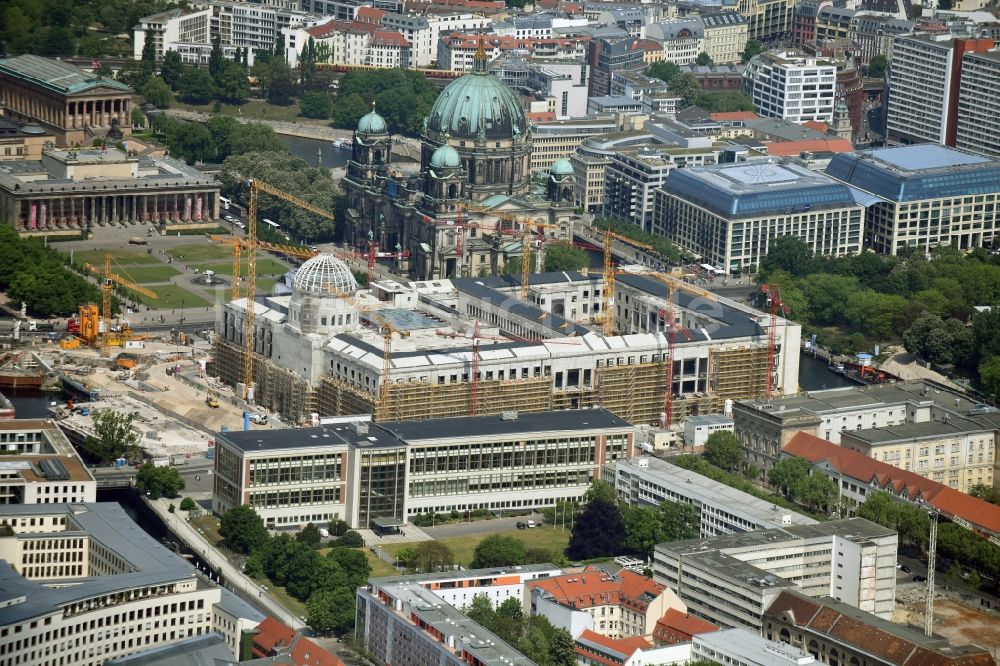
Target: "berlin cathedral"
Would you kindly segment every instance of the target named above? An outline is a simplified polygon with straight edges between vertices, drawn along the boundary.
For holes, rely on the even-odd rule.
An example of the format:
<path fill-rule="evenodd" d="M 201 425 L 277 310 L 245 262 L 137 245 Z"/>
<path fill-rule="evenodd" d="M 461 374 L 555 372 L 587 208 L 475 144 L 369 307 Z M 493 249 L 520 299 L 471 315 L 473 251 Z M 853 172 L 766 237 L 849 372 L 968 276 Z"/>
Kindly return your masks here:
<path fill-rule="evenodd" d="M 379 252 L 398 253 L 400 270 L 419 280 L 497 274 L 509 259 L 521 256 L 525 227 L 531 228 L 534 261 L 543 254 L 545 240 L 571 240 L 574 216 L 574 174 L 568 160 L 557 160 L 544 175 L 529 172 L 533 135 L 513 89 L 487 71 L 487 57 L 481 44 L 473 71 L 451 82 L 439 96 L 423 125 L 419 173 L 405 174 L 392 164 L 392 141 L 385 121 L 374 109 L 360 119 L 353 138 L 352 154 L 343 183 L 347 193 L 347 241 L 355 247 L 367 247 L 372 240 Z"/>

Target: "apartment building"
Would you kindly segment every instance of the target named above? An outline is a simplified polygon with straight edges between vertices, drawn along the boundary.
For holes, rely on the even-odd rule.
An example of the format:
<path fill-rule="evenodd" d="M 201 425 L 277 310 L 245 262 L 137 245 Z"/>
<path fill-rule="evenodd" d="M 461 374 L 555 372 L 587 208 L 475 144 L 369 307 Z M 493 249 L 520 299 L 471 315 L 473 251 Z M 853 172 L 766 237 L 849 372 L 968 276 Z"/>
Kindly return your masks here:
<path fill-rule="evenodd" d="M 229 592 L 197 574 L 190 564 L 164 547 L 133 522 L 117 503 L 0 505 L 0 524 L 9 528 L 13 535 L 0 538 L 0 666 L 102 666 L 106 661 L 185 638 L 219 632 L 232 652 L 237 652 L 244 634 L 264 619 L 263 615 Z"/>
<path fill-rule="evenodd" d="M 1000 537 L 1000 507 L 967 494 L 940 482 L 931 480 L 920 474 L 875 459 L 855 450 L 837 445 L 805 432 L 799 432 L 782 448 L 782 457 L 798 457 L 807 461 L 812 472 L 826 475 L 838 485 L 842 508 L 851 516 L 872 492 L 888 492 L 898 499 L 927 508 L 934 508 L 954 521 L 986 534 Z M 988 454 L 984 451 L 978 454 L 985 460 Z"/>
<path fill-rule="evenodd" d="M 861 518 L 807 524 L 656 545 L 654 552 L 654 579 L 674 589 L 691 614 L 724 627 L 745 627 L 759 632 L 764 624 L 764 613 L 782 592 L 796 590 L 809 597 L 831 596 L 847 604 L 889 620 L 895 608 L 897 533 Z"/>
<path fill-rule="evenodd" d="M 744 448 L 746 461 L 766 470 L 779 460 L 781 449 L 800 431 L 861 452 L 873 458 L 963 491 L 979 480 L 989 485 L 998 477 L 995 432 L 1000 421 L 998 414 L 958 393 L 951 393 L 918 380 L 886 385 L 816 391 L 769 401 L 743 401 L 735 403 L 733 412 L 736 436 Z"/>
<path fill-rule="evenodd" d="M 928 636 L 911 626 L 896 623 L 828 596 L 812 598 L 794 591 L 782 591 L 764 614 L 762 633 L 768 640 L 779 641 L 788 647 L 806 651 L 824 664 L 867 664 L 871 666 L 897 666 L 902 663 L 937 664 L 944 666 L 995 666 L 995 660 L 986 649 L 975 645 L 957 645 L 939 635 Z"/>
<path fill-rule="evenodd" d="M 435 65 L 442 69 L 453 69 L 453 67 L 446 67 L 439 61 L 439 42 L 442 36 L 454 33 L 474 33 L 486 29 L 490 24 L 490 19 L 475 13 L 457 11 L 453 13 L 423 15 L 387 13 L 381 18 L 381 27 L 386 30 L 400 32 L 412 46 L 412 66 L 419 68 L 431 67 Z"/>
<path fill-rule="evenodd" d="M 581 571 L 548 577 L 526 583 L 523 604 L 526 613 L 544 616 L 556 626 L 568 630 L 576 639 L 585 629 L 612 639 L 651 635 L 658 621 L 670 610 L 686 614 L 687 608 L 669 588 L 627 568 L 614 573 L 595 566 L 587 566 Z"/>
<path fill-rule="evenodd" d="M 771 640 L 741 628 L 731 628 L 697 635 L 692 638 L 691 658 L 728 666 L 734 664 L 742 666 L 805 666 L 817 663 L 816 658 L 804 650 L 776 640 Z"/>
<path fill-rule="evenodd" d="M 754 269 L 766 254 L 771 240 L 784 235 L 794 235 L 806 242 L 816 255 L 843 256 L 862 251 L 865 210 L 852 189 L 832 178 L 790 161 L 775 163 L 769 161 L 679 169 L 671 173 L 656 194 L 652 224 L 653 232 L 664 235 L 689 250 L 702 256 L 704 262 L 735 274 Z"/>
<path fill-rule="evenodd" d="M 639 145 L 652 139 L 652 134 L 645 129 L 620 132 L 610 132 L 584 139 L 569 159 L 574 168 L 577 204 L 583 207 L 589 212 L 599 212 L 603 209 L 606 169 L 612 159 L 613 154 L 622 148 Z"/>
<path fill-rule="evenodd" d="M 990 51 L 982 53 L 968 53 L 964 55 L 959 86 L 955 146 L 960 149 L 990 157 L 994 159 L 1000 159 L 1000 51 Z"/>
<path fill-rule="evenodd" d="M 721 64 L 740 63 L 748 40 L 749 26 L 747 19 L 739 12 L 724 10 L 712 10 L 705 8 L 698 14 L 703 25 L 704 35 L 702 42 L 702 49 L 712 60 L 713 64 Z"/>
<path fill-rule="evenodd" d="M 705 31 L 705 25 L 699 17 L 689 17 L 654 23 L 645 30 L 647 38 L 655 40 L 662 45 L 664 61 L 680 65 L 686 65 L 694 63 L 700 53 L 704 51 Z"/>
<path fill-rule="evenodd" d="M 133 30 L 133 56 L 136 60 L 140 59 L 147 39 L 153 41 L 156 60 L 161 62 L 166 50 L 177 50 L 170 45 L 178 43 L 210 44 L 211 40 L 211 20 L 213 11 L 210 7 L 205 9 L 177 8 L 141 18 L 138 25 Z"/>
<path fill-rule="evenodd" d="M 96 501 L 96 481 L 62 431 L 50 420 L 17 419 L 0 421 L 0 451 L 4 452 L 0 464 L 0 504 L 58 504 Z"/>
<path fill-rule="evenodd" d="M 696 506 L 700 513 L 700 535 L 705 537 L 793 526 L 806 526 L 816 524 L 815 520 L 793 511 L 777 507 L 773 504 L 657 458 L 648 457 L 617 461 L 605 469 L 604 478 L 615 487 L 618 498 L 628 504 L 644 506 L 658 506 L 665 501 L 679 502 Z"/>
<path fill-rule="evenodd" d="M 311 38 L 316 45 L 324 45 L 330 55 L 329 64 L 360 65 L 387 68 L 410 68 L 413 55 L 412 45 L 400 32 L 380 29 L 379 24 L 365 21 L 334 20 L 309 27 L 298 25 L 282 29 L 286 50 L 286 58 L 290 66 L 296 67 L 302 51 Z"/>
<path fill-rule="evenodd" d="M 639 39 L 631 37 L 602 37 L 590 40 L 587 44 L 587 61 L 590 66 L 591 73 L 589 95 L 594 97 L 610 96 L 612 74 L 617 71 L 639 71 L 645 67 L 643 50 L 640 46 Z"/>
<path fill-rule="evenodd" d="M 736 10 L 748 20 L 748 37 L 753 39 L 767 41 L 791 36 L 792 31 L 795 0 L 739 0 L 736 5 Z"/>
<path fill-rule="evenodd" d="M 867 204 L 864 246 L 881 254 L 896 255 L 904 246 L 924 254 L 937 245 L 949 245 L 965 250 L 988 245 L 996 238 L 1000 217 L 1000 161 L 930 143 L 839 154 L 832 159 L 824 173 L 874 196 Z"/>
<path fill-rule="evenodd" d="M 859 13 L 852 18 L 849 37 L 852 42 L 860 47 L 860 53 L 857 59 L 859 65 L 867 66 L 874 57 L 881 55 L 891 60 L 892 56 L 892 45 L 897 36 L 911 33 L 915 26 L 914 22 L 882 15 L 871 15 L 864 13 Z"/>
<path fill-rule="evenodd" d="M 718 160 L 720 149 L 710 138 L 700 137 L 700 141 L 694 142 L 689 146 L 650 144 L 615 151 L 606 169 L 603 215 L 629 221 L 648 232 L 653 229 L 655 197 L 654 193 L 663 186 L 671 172 L 677 169 L 715 164 Z"/>
<path fill-rule="evenodd" d="M 572 62 L 579 64 L 586 51 L 587 38 L 579 37 L 551 37 L 545 38 L 533 37 L 491 36 L 484 40 L 484 45 L 488 59 L 492 62 L 503 54 L 525 54 L 533 59 Z M 479 40 L 477 35 L 458 32 L 442 35 L 437 46 L 437 68 L 442 70 L 463 71 L 473 71 Z"/>
<path fill-rule="evenodd" d="M 819 43 L 830 42 L 846 43 L 851 35 L 851 25 L 858 11 L 845 7 L 837 7 L 832 4 L 825 4 L 817 11 L 814 40 Z"/>
<path fill-rule="evenodd" d="M 957 39 L 948 34 L 934 34 L 920 33 L 895 37 L 892 49 L 892 65 L 888 78 L 888 98 L 886 108 L 886 129 L 888 142 L 903 144 L 929 142 L 950 146 L 956 145 L 956 141 L 961 75 L 965 54 L 990 51 L 995 45 L 993 39 Z"/>
<path fill-rule="evenodd" d="M 241 503 L 253 507 L 270 527 L 290 527 L 342 518 L 352 526 L 370 527 L 377 518 L 405 522 L 415 515 L 427 512 L 520 509 L 554 506 L 557 501 L 580 499 L 605 463 L 632 454 L 634 427 L 603 409 L 587 409 L 574 419 L 566 419 L 564 411 L 402 422 L 337 424 L 296 430 L 240 432 L 217 435 L 213 509 L 218 515 Z"/>
<path fill-rule="evenodd" d="M 833 120 L 837 69 L 835 65 L 824 60 L 808 57 L 800 51 L 776 51 L 763 53 L 750 60 L 743 70 L 743 91 L 752 99 L 757 113 L 762 116 L 785 119 L 798 123 L 813 120 L 829 123 Z"/>

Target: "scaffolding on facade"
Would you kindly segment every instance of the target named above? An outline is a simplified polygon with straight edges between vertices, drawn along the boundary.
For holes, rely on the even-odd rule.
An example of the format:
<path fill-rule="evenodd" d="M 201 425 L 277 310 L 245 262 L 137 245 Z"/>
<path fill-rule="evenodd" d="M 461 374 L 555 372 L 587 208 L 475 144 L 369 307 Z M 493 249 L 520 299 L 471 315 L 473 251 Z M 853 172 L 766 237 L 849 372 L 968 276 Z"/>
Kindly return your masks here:
<path fill-rule="evenodd" d="M 316 411 L 317 399 L 315 391 L 311 388 L 307 379 L 300 377 L 291 371 L 280 367 L 261 355 L 255 354 L 253 373 L 253 380 L 255 384 L 254 403 L 281 414 L 290 419 L 300 421 L 307 419 L 308 415 Z M 222 382 L 237 387 L 242 380 L 244 350 L 241 346 L 216 336 L 213 351 L 213 360 L 207 369 L 210 375 L 219 377 Z"/>

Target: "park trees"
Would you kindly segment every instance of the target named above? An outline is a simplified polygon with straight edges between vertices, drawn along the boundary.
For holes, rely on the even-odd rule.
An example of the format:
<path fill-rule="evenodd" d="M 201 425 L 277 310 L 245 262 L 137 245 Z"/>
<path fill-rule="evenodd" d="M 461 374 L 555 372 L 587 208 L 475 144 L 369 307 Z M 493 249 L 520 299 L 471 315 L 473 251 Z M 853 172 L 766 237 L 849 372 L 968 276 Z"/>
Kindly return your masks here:
<path fill-rule="evenodd" d="M 205 70 L 190 68 L 184 70 L 179 79 L 177 85 L 179 94 L 186 100 L 193 103 L 201 104 L 209 101 L 216 95 L 216 84 L 211 74 Z"/>
<path fill-rule="evenodd" d="M 473 568 L 483 568 L 501 566 L 510 566 L 523 564 L 526 556 L 525 544 L 519 539 L 506 535 L 496 534 L 488 537 L 479 543 L 474 550 L 474 557 L 470 565 Z"/>
<path fill-rule="evenodd" d="M 870 78 L 884 78 L 889 66 L 889 60 L 884 54 L 878 54 L 870 59 L 866 75 Z"/>
<path fill-rule="evenodd" d="M 246 554 L 263 547 L 268 541 L 269 535 L 261 517 L 251 508 L 247 506 L 239 506 L 231 509 L 222 516 L 220 523 L 220 533 L 224 538 L 227 546 L 234 551 Z"/>
<path fill-rule="evenodd" d="M 385 119 L 390 131 L 417 137 L 422 130 L 423 118 L 428 115 L 433 104 L 437 97 L 439 90 L 418 72 L 400 69 L 349 72 L 340 81 L 332 118 L 336 126 L 353 129 L 360 118 L 370 110 L 373 101 L 377 112 Z"/>
<path fill-rule="evenodd" d="M 109 463 L 126 456 L 133 458 L 138 456 L 139 433 L 131 427 L 136 417 L 136 413 L 105 409 L 92 412 L 92 422 L 93 434 L 86 438 L 82 447 L 88 455 L 102 463 Z"/>
<path fill-rule="evenodd" d="M 216 82 L 218 96 L 223 100 L 233 104 L 242 105 L 248 101 L 251 91 L 246 68 L 239 64 L 228 61 Z"/>
<path fill-rule="evenodd" d="M 448 546 L 438 541 L 422 541 L 413 548 L 412 566 L 419 571 L 428 572 L 450 569 L 454 563 L 454 555 Z"/>
<path fill-rule="evenodd" d="M 328 93 L 320 91 L 311 91 L 303 94 L 300 100 L 300 111 L 301 115 L 307 118 L 318 119 L 325 119 L 329 117 L 332 109 L 332 99 Z"/>
<path fill-rule="evenodd" d="M 141 89 L 141 93 L 147 102 L 152 104 L 161 109 L 169 107 L 173 102 L 173 96 L 168 85 L 162 77 L 154 76 L 149 78 Z"/>
<path fill-rule="evenodd" d="M 737 469 L 742 459 L 742 449 L 736 437 L 732 432 L 719 430 L 713 433 L 708 437 L 704 449 L 704 457 L 712 464 L 726 471 L 733 471 Z"/>
<path fill-rule="evenodd" d="M 574 271 L 587 267 L 589 262 L 589 256 L 585 250 L 567 243 L 554 243 L 545 246 L 544 271 L 549 272 Z"/>
<path fill-rule="evenodd" d="M 746 43 L 741 59 L 742 63 L 745 64 L 750 61 L 753 57 L 762 53 L 766 50 L 766 47 L 759 41 L 755 39 L 749 39 Z"/>
<path fill-rule="evenodd" d="M 507 599 L 495 609 L 488 598 L 482 593 L 474 597 L 470 605 L 463 609 L 464 614 L 511 645 L 539 666 L 573 666 L 577 663 L 572 636 L 566 630 L 556 628 L 542 615 L 525 614 L 517 597 Z"/>
<path fill-rule="evenodd" d="M 683 502 L 676 502 L 664 500 L 659 507 L 662 527 L 662 541 L 669 542 L 697 538 L 700 533 L 700 512 L 697 506 Z"/>
<path fill-rule="evenodd" d="M 184 511 L 193 511 L 198 509 L 197 503 L 190 497 L 184 497 L 180 504 L 180 509 Z"/>
<path fill-rule="evenodd" d="M 796 457 L 789 457 L 778 462 L 768 473 L 767 478 L 770 485 L 778 489 L 787 496 L 791 496 L 792 489 L 804 478 L 809 475 L 809 464 L 805 459 Z"/>
<path fill-rule="evenodd" d="M 658 507 L 630 505 L 622 507 L 621 511 L 623 522 L 625 537 L 622 544 L 625 550 L 631 553 L 645 558 L 651 555 L 656 544 L 664 541 L 663 520 Z"/>
<path fill-rule="evenodd" d="M 576 518 L 567 551 L 568 556 L 574 559 L 588 559 L 616 555 L 621 552 L 625 538 L 625 529 L 620 512 L 615 504 L 602 497 L 598 496 L 588 502 L 580 515 Z"/>
<path fill-rule="evenodd" d="M 321 542 L 322 537 L 317 526 L 310 522 L 295 536 L 296 540 L 313 548 L 318 548 Z"/>
<path fill-rule="evenodd" d="M 174 498 L 185 486 L 185 482 L 176 469 L 168 466 L 157 466 L 152 463 L 146 463 L 141 467 L 136 476 L 136 487 L 152 499 L 157 499 L 161 497 Z"/>
<path fill-rule="evenodd" d="M 162 61 L 160 71 L 160 76 L 171 89 L 175 89 L 178 82 L 183 71 L 183 67 L 180 55 L 176 50 L 167 50 Z"/>

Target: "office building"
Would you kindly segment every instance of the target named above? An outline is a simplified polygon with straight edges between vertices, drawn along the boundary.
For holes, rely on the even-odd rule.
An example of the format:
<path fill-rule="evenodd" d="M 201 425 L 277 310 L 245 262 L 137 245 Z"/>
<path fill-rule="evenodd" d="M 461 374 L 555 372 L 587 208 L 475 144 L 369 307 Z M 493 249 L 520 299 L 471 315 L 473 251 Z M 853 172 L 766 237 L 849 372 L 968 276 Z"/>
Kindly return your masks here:
<path fill-rule="evenodd" d="M 741 666 L 804 666 L 817 663 L 815 657 L 803 650 L 782 642 L 768 639 L 742 628 L 730 628 L 697 635 L 692 638 L 691 651 L 691 658 L 727 666 L 737 664 Z"/>
<path fill-rule="evenodd" d="M 21 160 L 40 160 L 43 149 L 47 143 L 54 143 L 54 136 L 39 125 L 33 123 L 17 122 L 0 118 L 0 161 Z"/>
<path fill-rule="evenodd" d="M 764 613 L 783 591 L 796 590 L 809 597 L 833 596 L 847 604 L 886 619 L 891 619 L 895 606 L 897 533 L 861 518 L 807 524 L 656 545 L 654 552 L 654 578 L 674 590 L 692 614 L 724 627 L 746 627 L 755 631 L 762 630 Z"/>
<path fill-rule="evenodd" d="M 990 245 L 996 237 L 1000 215 L 1000 161 L 933 144 L 921 144 L 835 155 L 825 170 L 826 174 L 873 196 L 866 203 L 864 246 L 880 254 L 895 255 L 905 246 L 919 253 L 927 253 L 937 245 L 952 246 L 965 251 Z"/>
<path fill-rule="evenodd" d="M 578 412 L 579 419 L 567 419 L 564 412 L 551 412 L 398 422 L 341 424 L 296 430 L 259 431 L 219 434 L 216 440 L 214 510 L 219 515 L 242 503 L 255 509 L 270 527 L 286 527 L 344 519 L 353 527 L 372 528 L 378 518 L 406 522 L 417 514 L 486 509 L 493 511 L 533 509 L 581 499 L 605 463 L 633 454 L 633 427 L 600 408 Z"/>
<path fill-rule="evenodd" d="M 471 620 L 456 608 L 410 577 L 371 578 L 367 586 L 357 589 L 355 634 L 367 652 L 379 664 L 438 664 L 452 666 L 475 664 L 482 666 L 535 666 L 533 662 L 499 637 Z"/>
<path fill-rule="evenodd" d="M 604 470 L 604 479 L 614 486 L 619 499 L 631 505 L 658 506 L 664 501 L 679 502 L 693 505 L 699 509 L 701 537 L 705 537 L 793 526 L 806 526 L 816 524 L 815 520 L 791 510 L 777 507 L 773 504 L 657 458 L 644 457 L 617 461 Z"/>
<path fill-rule="evenodd" d="M 983 53 L 968 53 L 964 55 L 958 95 L 958 105 L 955 146 L 960 149 L 988 156 L 994 159 L 1000 159 L 1000 51 L 990 51 Z"/>
<path fill-rule="evenodd" d="M 743 72 L 743 92 L 752 99 L 756 111 L 760 116 L 785 119 L 797 123 L 813 120 L 829 123 L 833 120 L 837 69 L 834 64 L 796 51 L 777 51 L 758 54 L 747 63 Z"/>
<path fill-rule="evenodd" d="M 588 566 L 579 571 L 526 582 L 523 605 L 526 613 L 544 616 L 555 626 L 567 630 L 576 639 L 586 630 L 613 640 L 652 635 L 656 624 L 670 609 L 686 615 L 687 608 L 671 590 L 647 577 L 626 569 L 614 572 L 595 566 Z"/>
<path fill-rule="evenodd" d="M 457 608 L 463 608 L 469 606 L 477 595 L 484 595 L 495 609 L 510 598 L 516 599 L 523 605 L 526 599 L 526 586 L 534 581 L 562 575 L 562 570 L 552 564 L 542 563 L 499 568 L 464 569 L 456 571 L 431 572 L 380 578 L 378 582 L 379 586 L 401 585 L 405 584 L 423 587 L 438 597 L 441 601 Z"/>
<path fill-rule="evenodd" d="M 0 463 L 0 504 L 49 504 L 96 502 L 96 481 L 64 434 L 51 420 L 0 420 L 0 449 L 3 453 Z"/>
<path fill-rule="evenodd" d="M 0 216 L 20 232 L 74 235 L 89 231 L 96 226 L 122 225 L 149 222 L 166 231 L 188 227 L 216 227 L 219 214 L 220 183 L 196 169 L 170 157 L 153 158 L 126 154 L 116 149 L 52 149 L 43 149 L 41 160 L 0 161 Z"/>
<path fill-rule="evenodd" d="M 930 142 L 950 146 L 956 146 L 956 138 L 961 76 L 965 54 L 989 51 L 995 47 L 993 39 L 957 39 L 948 34 L 918 34 L 896 36 L 892 49 L 892 65 L 888 77 L 888 99 L 886 107 L 886 129 L 888 142 L 904 144 Z"/>
<path fill-rule="evenodd" d="M 863 452 L 871 457 L 964 491 L 979 479 L 990 486 L 997 477 L 994 429 L 1000 419 L 994 411 L 959 394 L 917 380 L 892 384 L 814 391 L 797 396 L 786 396 L 769 402 L 761 400 L 737 402 L 733 409 L 736 436 L 744 448 L 746 461 L 766 471 L 780 458 L 781 449 L 800 431 Z"/>
<path fill-rule="evenodd" d="M 530 162 L 532 171 L 546 171 L 557 161 L 571 158 L 584 141 L 591 137 L 601 138 L 607 133 L 616 131 L 619 125 L 613 115 L 608 114 L 594 117 L 533 122 L 534 146 Z"/>
<path fill-rule="evenodd" d="M 1000 507 L 962 492 L 950 486 L 892 464 L 875 459 L 857 451 L 837 445 L 805 432 L 799 432 L 782 448 L 782 457 L 798 457 L 807 461 L 812 472 L 826 475 L 838 485 L 842 505 L 852 515 L 872 492 L 888 492 L 898 499 L 924 507 L 934 508 L 957 523 L 967 525 L 983 534 L 1000 537 Z M 984 462 L 989 461 L 991 452 L 984 445 L 984 450 L 968 454 Z"/>
<path fill-rule="evenodd" d="M 105 666 L 193 666 L 202 664 L 227 665 L 238 663 L 237 659 L 220 634 L 214 632 L 180 640 L 105 662 Z"/>
<path fill-rule="evenodd" d="M 721 64 L 703 65 L 692 64 L 681 67 L 681 73 L 691 73 L 705 92 L 742 91 L 744 64 Z"/>
<path fill-rule="evenodd" d="M 713 433 L 723 431 L 732 433 L 734 429 L 733 420 L 730 416 L 716 415 L 697 415 L 687 418 L 684 423 L 684 440 L 685 446 L 703 446 Z"/>
<path fill-rule="evenodd" d="M 709 167 L 692 167 L 672 172 L 656 195 L 652 229 L 702 257 L 703 262 L 735 274 L 755 269 L 766 254 L 771 240 L 784 235 L 794 235 L 805 241 L 816 255 L 842 256 L 861 252 L 865 217 L 864 201 L 872 199 L 826 175 L 814 172 L 794 162 L 773 163 L 769 161 Z"/>
<path fill-rule="evenodd" d="M 762 633 L 767 638 L 807 652 L 824 664 L 867 664 L 871 666 L 901 666 L 907 664 L 939 664 L 943 666 L 995 666 L 995 661 L 986 649 L 975 645 L 955 645 L 946 638 L 936 635 L 928 636 L 913 627 L 899 624 L 828 596 L 813 598 L 794 591 L 787 590 L 781 592 L 764 614 Z"/>
<path fill-rule="evenodd" d="M 163 546 L 132 521 L 117 503 L 0 505 L 0 523 L 14 534 L 0 539 L 0 664 L 7 666 L 99 666 L 110 660 L 183 639 L 218 632 L 232 652 L 237 652 L 244 635 L 265 617 L 225 589 L 200 576 L 192 565 Z"/>
<path fill-rule="evenodd" d="M 636 146 L 653 139 L 652 134 L 644 129 L 621 132 L 610 132 L 584 139 L 576 150 L 569 158 L 574 170 L 576 189 L 576 203 L 588 212 L 599 213 L 603 209 L 606 169 L 616 151 L 622 147 Z"/>
<path fill-rule="evenodd" d="M 39 125 L 54 138 L 56 145 L 62 147 L 89 144 L 94 133 L 103 134 L 115 126 L 126 136 L 130 133 L 133 90 L 126 85 L 113 79 L 98 76 L 66 62 L 27 54 L 0 61 L 0 110 L 7 120 L 21 121 Z"/>
<path fill-rule="evenodd" d="M 617 71 L 639 71 L 645 68 L 643 49 L 640 47 L 638 38 L 623 36 L 621 37 L 601 37 L 590 40 L 587 44 L 587 61 L 591 73 L 589 93 L 589 97 L 601 97 L 610 95 L 612 74 Z"/>
<path fill-rule="evenodd" d="M 603 216 L 627 221 L 648 232 L 652 231 L 655 199 L 654 193 L 664 185 L 670 173 L 679 168 L 711 165 L 717 163 L 720 150 L 710 138 L 699 137 L 699 141 L 690 147 L 671 145 L 648 144 L 636 147 L 623 148 L 613 153 L 605 172 L 605 190 L 603 202 Z"/>

